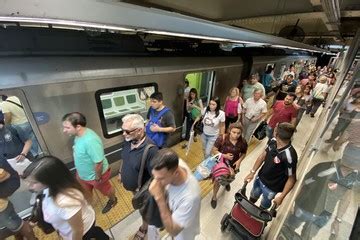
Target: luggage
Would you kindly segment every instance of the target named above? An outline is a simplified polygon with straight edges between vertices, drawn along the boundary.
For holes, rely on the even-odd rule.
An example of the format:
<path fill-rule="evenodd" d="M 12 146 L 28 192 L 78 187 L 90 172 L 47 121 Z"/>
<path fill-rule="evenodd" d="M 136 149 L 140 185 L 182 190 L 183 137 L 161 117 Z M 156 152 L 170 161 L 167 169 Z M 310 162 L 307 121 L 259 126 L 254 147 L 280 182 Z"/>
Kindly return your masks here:
<path fill-rule="evenodd" d="M 246 181 L 241 190 L 235 194 L 235 202 L 230 214 L 226 213 L 223 217 L 221 221 L 221 231 L 230 230 L 228 231 L 233 231 L 242 239 L 247 240 L 256 239 L 260 239 L 261 236 L 267 224 L 267 222 L 271 221 L 273 217 L 276 217 L 276 204 L 269 211 L 261 208 L 257 206 L 253 203 L 248 200 L 245 194 L 247 182 Z"/>

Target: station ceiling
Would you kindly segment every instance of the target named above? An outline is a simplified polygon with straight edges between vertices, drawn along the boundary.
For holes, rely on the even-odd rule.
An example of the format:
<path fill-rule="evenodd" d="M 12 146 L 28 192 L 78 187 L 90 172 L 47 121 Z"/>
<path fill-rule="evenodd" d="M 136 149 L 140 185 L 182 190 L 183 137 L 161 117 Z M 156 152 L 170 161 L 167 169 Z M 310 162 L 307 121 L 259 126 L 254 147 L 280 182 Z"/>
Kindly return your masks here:
<path fill-rule="evenodd" d="M 360 26 L 360 0 L 250 0 L 183 0 L 179 1 L 167 0 L 124 0 L 120 2 L 130 3 L 142 6 L 162 9 L 200 18 L 230 25 L 236 27 L 240 27 L 287 38 L 308 44 L 325 47 L 331 44 L 342 45 L 349 45 L 357 30 Z"/>

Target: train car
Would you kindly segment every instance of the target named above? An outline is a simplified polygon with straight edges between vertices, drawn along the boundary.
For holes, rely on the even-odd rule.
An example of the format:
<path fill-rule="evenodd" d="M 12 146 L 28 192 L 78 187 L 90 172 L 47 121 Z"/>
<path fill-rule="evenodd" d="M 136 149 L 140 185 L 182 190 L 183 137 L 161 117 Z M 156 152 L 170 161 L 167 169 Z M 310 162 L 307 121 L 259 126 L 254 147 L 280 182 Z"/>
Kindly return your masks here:
<path fill-rule="evenodd" d="M 124 139 L 122 135 L 121 124 L 121 117 L 129 113 L 139 113 L 145 117 L 149 106 L 149 96 L 156 91 L 163 91 L 165 104 L 174 112 L 177 130 L 169 139 L 169 144 L 173 145 L 181 141 L 184 79 L 188 79 L 191 86 L 197 87 L 205 105 L 211 96 L 219 96 L 224 101 L 230 88 L 241 84 L 244 65 L 249 66 L 249 63 L 244 63 L 243 57 L 127 57 L 58 57 L 51 56 L 47 57 L 24 57 L 0 58 L 0 70 L 2 77 L 0 84 L 0 95 L 15 96 L 19 98 L 41 148 L 42 154 L 52 154 L 65 161 L 69 168 L 73 168 L 72 148 L 73 142 L 72 138 L 62 133 L 62 126 L 61 119 L 64 114 L 74 111 L 82 112 L 87 118 L 88 126 L 101 136 L 104 144 L 106 156 L 111 164 L 113 175 L 117 172 L 121 163 L 120 155 Z M 317 59 L 310 56 L 282 56 L 274 57 L 258 56 L 253 58 L 250 72 L 263 72 L 268 64 L 272 64 L 275 68 L 275 72 L 280 74 L 284 67 L 297 62 Z M 12 198 L 19 213 L 23 216 L 29 215 L 29 202 L 30 194 L 22 187 Z"/>

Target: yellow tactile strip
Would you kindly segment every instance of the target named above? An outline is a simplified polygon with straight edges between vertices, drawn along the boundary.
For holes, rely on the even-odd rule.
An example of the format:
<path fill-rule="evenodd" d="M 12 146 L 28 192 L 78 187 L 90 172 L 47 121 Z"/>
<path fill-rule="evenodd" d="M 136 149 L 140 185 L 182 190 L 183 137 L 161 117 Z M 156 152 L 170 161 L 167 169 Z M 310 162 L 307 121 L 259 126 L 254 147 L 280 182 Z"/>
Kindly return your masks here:
<path fill-rule="evenodd" d="M 110 228 L 115 225 L 126 217 L 134 211 L 131 204 L 132 193 L 125 190 L 119 183 L 116 176 L 111 179 L 111 181 L 116 191 L 116 195 L 118 199 L 118 203 L 111 211 L 106 214 L 102 214 L 101 210 L 106 203 L 107 199 L 102 196 L 100 192 L 94 191 L 94 200 L 92 204 L 95 210 L 96 214 L 96 224 L 100 226 L 105 230 Z M 181 147 L 184 143 L 184 142 L 177 144 L 171 148 L 178 153 L 180 158 L 186 161 L 191 169 L 195 169 L 198 164 L 203 160 L 203 155 L 202 150 L 201 141 L 199 138 L 198 141 L 193 143 L 191 146 L 188 156 L 185 155 L 186 150 Z M 201 193 L 201 198 L 205 197 L 212 189 L 212 185 L 211 180 L 200 181 Z M 45 235 L 42 231 L 35 227 L 34 231 L 36 235 L 39 239 L 54 240 L 60 239 L 56 233 Z M 252 151 L 256 146 L 258 142 L 254 139 L 248 150 L 248 152 Z M 6 240 L 11 240 L 15 238 L 9 238 Z"/>

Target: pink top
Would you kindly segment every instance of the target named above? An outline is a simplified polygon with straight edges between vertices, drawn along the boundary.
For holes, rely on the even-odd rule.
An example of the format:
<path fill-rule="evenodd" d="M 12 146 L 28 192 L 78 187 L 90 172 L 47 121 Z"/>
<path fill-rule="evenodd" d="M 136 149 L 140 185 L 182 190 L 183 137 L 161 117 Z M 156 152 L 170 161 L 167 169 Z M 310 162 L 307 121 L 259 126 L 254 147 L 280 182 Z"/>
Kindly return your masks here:
<path fill-rule="evenodd" d="M 226 118 L 227 117 L 237 117 L 240 112 L 241 114 L 241 106 L 239 97 L 234 100 L 232 100 L 228 97 L 227 96 L 224 109 Z"/>

